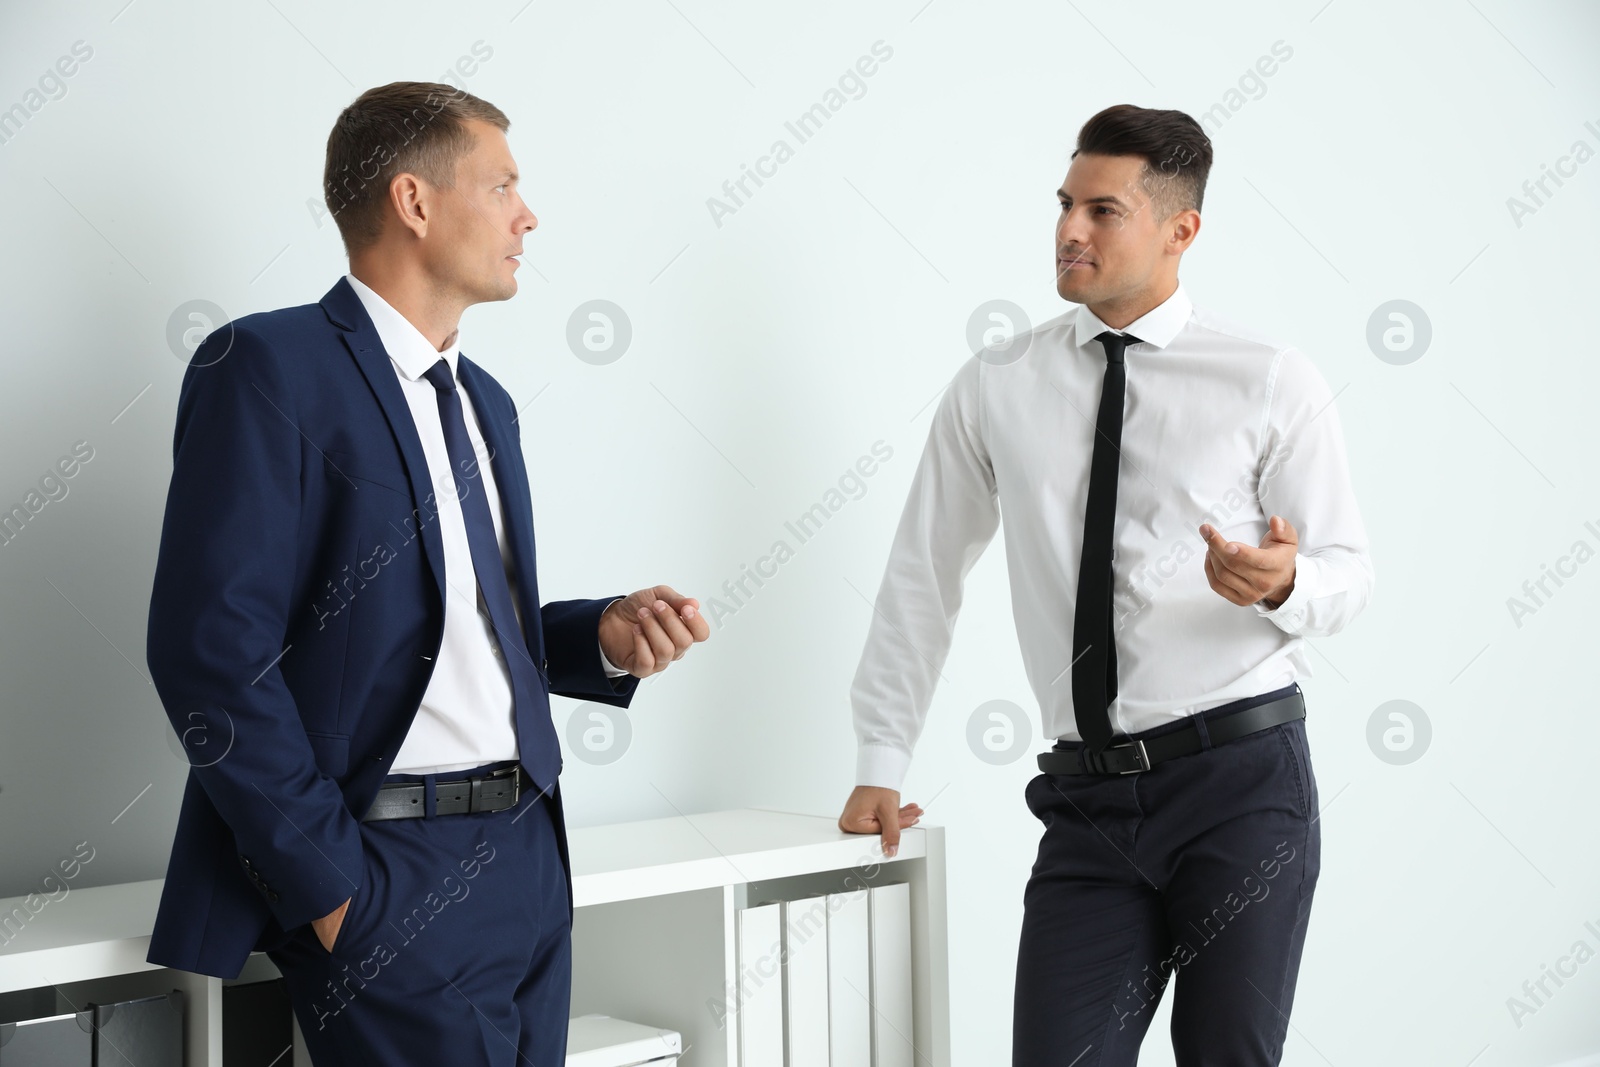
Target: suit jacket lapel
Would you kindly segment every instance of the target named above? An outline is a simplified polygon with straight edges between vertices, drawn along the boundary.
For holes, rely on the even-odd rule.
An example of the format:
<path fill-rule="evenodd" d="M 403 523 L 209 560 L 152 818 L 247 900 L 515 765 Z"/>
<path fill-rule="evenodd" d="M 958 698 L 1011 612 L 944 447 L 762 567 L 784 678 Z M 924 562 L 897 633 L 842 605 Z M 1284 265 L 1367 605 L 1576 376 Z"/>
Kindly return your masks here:
<path fill-rule="evenodd" d="M 471 399 L 483 437 L 491 452 L 491 466 L 501 500 L 502 514 L 515 572 L 514 593 L 518 600 L 525 638 L 530 652 L 542 673 L 545 655 L 537 578 L 530 491 L 517 436 L 510 426 L 504 409 L 485 372 L 462 354 L 458 363 L 458 378 Z"/>
<path fill-rule="evenodd" d="M 413 415 L 402 391 L 391 361 L 370 318 L 347 280 L 342 276 L 322 299 L 321 304 L 330 320 L 342 330 L 342 339 L 376 396 L 399 446 L 413 494 L 415 518 L 421 533 L 427 559 L 435 580 L 441 606 L 445 603 L 444 552 L 427 464 Z"/>

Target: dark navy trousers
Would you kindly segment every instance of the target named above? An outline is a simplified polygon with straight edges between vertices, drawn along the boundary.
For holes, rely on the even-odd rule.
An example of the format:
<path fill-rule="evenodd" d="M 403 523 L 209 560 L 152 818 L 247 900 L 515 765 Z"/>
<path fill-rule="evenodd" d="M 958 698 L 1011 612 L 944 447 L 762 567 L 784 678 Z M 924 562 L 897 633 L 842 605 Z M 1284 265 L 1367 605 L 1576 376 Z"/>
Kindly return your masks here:
<path fill-rule="evenodd" d="M 1014 990 L 1013 1067 L 1132 1067 L 1153 1013 L 1169 981 L 1174 985 L 1170 1031 L 1178 1067 L 1266 1067 L 1280 1062 L 1320 861 L 1317 789 L 1302 718 L 1274 727 L 1157 764 L 1150 771 L 1120 776 L 1038 774 L 1025 787 L 1026 804 L 1045 827 L 1027 887 Z M 1222 713 L 1294 693 L 1294 685 L 1201 713 L 1200 725 Z M 1177 721 L 1130 736 L 1144 739 L 1189 727 Z M 1079 748 L 1079 742 L 1057 742 L 1060 749 Z"/>
<path fill-rule="evenodd" d="M 365 869 L 330 953 L 307 924 L 266 952 L 284 975 L 293 1005 L 315 1067 L 391 1067 L 402 1064 L 447 1064 L 453 1067 L 563 1067 L 570 1005 L 571 960 L 569 894 L 557 835 L 563 832 L 558 800 L 525 790 L 516 806 L 502 811 L 361 822 Z M 483 773 L 488 767 L 431 776 L 448 781 Z M 427 781 L 429 776 L 398 774 L 386 781 Z"/>

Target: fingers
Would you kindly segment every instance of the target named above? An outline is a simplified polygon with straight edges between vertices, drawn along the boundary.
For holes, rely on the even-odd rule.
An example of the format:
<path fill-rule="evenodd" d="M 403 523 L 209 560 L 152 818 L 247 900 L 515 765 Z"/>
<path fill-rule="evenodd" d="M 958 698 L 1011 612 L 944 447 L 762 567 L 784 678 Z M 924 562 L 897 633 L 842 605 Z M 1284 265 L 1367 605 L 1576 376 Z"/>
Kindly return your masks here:
<path fill-rule="evenodd" d="M 1212 585 L 1219 593 L 1224 591 L 1217 588 L 1217 581 L 1213 574 L 1232 574 L 1231 564 L 1235 557 L 1237 544 L 1230 545 L 1217 528 L 1209 524 L 1203 524 L 1199 529 L 1207 545 L 1206 564 L 1206 572 L 1212 579 Z"/>
<path fill-rule="evenodd" d="M 710 637 L 710 627 L 700 610 L 700 604 L 697 598 L 682 596 L 669 586 L 658 586 L 653 589 L 657 599 L 666 603 L 672 615 L 683 622 L 694 641 L 704 641 Z"/>
<path fill-rule="evenodd" d="M 916 824 L 923 813 L 922 807 L 912 802 L 897 807 L 899 795 L 897 790 L 858 786 L 852 793 L 838 822 L 839 827 L 843 832 L 863 834 L 876 833 L 881 834 L 881 846 L 884 857 L 891 858 L 897 854 L 901 830 Z"/>
<path fill-rule="evenodd" d="M 1245 561 L 1245 551 L 1248 547 L 1236 542 L 1228 542 L 1215 527 L 1208 524 L 1201 529 L 1209 529 L 1210 533 L 1206 538 L 1208 560 L 1220 573 L 1235 573 L 1248 567 Z"/>
<path fill-rule="evenodd" d="M 644 635 L 641 627 L 636 623 L 633 628 L 635 646 L 634 651 L 634 659 L 635 675 L 642 677 L 654 673 L 655 659 L 649 641 Z"/>
<path fill-rule="evenodd" d="M 633 613 L 632 620 L 638 669 L 631 672 L 642 678 L 657 673 L 685 655 L 692 645 L 710 639 L 711 628 L 696 598 L 683 596 L 670 586 L 660 585 L 637 592 L 627 599 L 622 610 Z"/>
<path fill-rule="evenodd" d="M 675 644 L 656 617 L 655 611 L 648 607 L 643 607 L 638 610 L 636 624 L 649 646 L 655 672 L 661 670 L 675 658 L 676 652 Z"/>
<path fill-rule="evenodd" d="M 924 811 L 914 803 L 909 803 L 899 808 L 899 824 L 902 829 L 915 825 Z"/>
<path fill-rule="evenodd" d="M 881 841 L 884 857 L 892 857 L 897 853 L 900 836 L 901 822 L 899 812 L 895 805 L 895 797 L 887 796 L 879 800 L 875 813 L 881 828 Z"/>
<path fill-rule="evenodd" d="M 657 616 L 680 650 L 676 658 L 681 658 L 691 643 L 708 640 L 711 627 L 699 609 L 698 603 L 691 598 L 679 598 L 675 601 L 669 600 L 658 601 L 656 605 Z M 674 624 L 682 628 L 681 633 L 674 628 Z"/>
<path fill-rule="evenodd" d="M 650 591 L 652 595 L 651 599 L 666 601 L 674 612 L 681 613 L 683 608 L 687 606 L 692 606 L 698 611 L 700 604 L 697 598 L 684 596 L 671 587 L 663 585 L 655 587 Z"/>
<path fill-rule="evenodd" d="M 703 641 L 709 637 L 709 627 L 698 611 L 686 606 L 684 610 L 692 612 L 690 619 L 681 618 L 677 611 L 664 600 L 657 600 L 652 607 L 640 608 L 638 623 L 649 642 L 657 662 L 663 665 L 682 658 L 695 641 Z"/>
<path fill-rule="evenodd" d="M 1261 549 L 1239 542 L 1228 542 L 1215 527 L 1205 524 L 1202 528 L 1202 537 L 1206 536 L 1203 531 L 1208 529 L 1212 532 L 1206 539 L 1208 554 L 1219 569 L 1247 575 L 1270 569 L 1276 565 L 1271 554 Z"/>
<path fill-rule="evenodd" d="M 1205 559 L 1204 568 L 1211 588 L 1234 604 L 1242 606 L 1253 603 L 1260 598 L 1261 594 L 1257 593 L 1246 579 L 1224 567 L 1214 565 L 1214 556 L 1208 553 Z"/>
<path fill-rule="evenodd" d="M 1204 568 L 1211 588 L 1234 604 L 1244 604 L 1245 593 L 1237 586 L 1241 579 L 1226 568 L 1217 564 L 1213 556 L 1208 552 L 1204 562 Z"/>
<path fill-rule="evenodd" d="M 709 623 L 700 611 L 697 603 L 690 600 L 675 609 L 683 620 L 695 642 L 703 642 L 709 638 L 711 631 Z"/>
<path fill-rule="evenodd" d="M 845 823 L 849 822 L 848 832 L 878 832 L 882 825 L 879 811 L 874 807 L 864 809 L 847 809 L 840 821 L 842 830 L 846 828 Z M 916 824 L 925 812 L 916 804 L 906 804 L 898 810 L 897 821 L 902 829 Z"/>
<path fill-rule="evenodd" d="M 1289 547 L 1297 544 L 1295 532 L 1287 520 L 1275 515 L 1269 519 L 1269 531 L 1261 549 L 1235 542 L 1227 542 L 1215 527 L 1205 523 L 1199 528 L 1208 545 L 1204 563 L 1208 581 L 1212 589 L 1233 603 L 1242 606 L 1256 603 L 1273 590 L 1287 586 L 1293 571 L 1285 566 L 1284 559 L 1294 554 Z M 1273 532 L 1274 520 L 1282 532 Z"/>
<path fill-rule="evenodd" d="M 1233 542 L 1239 548 L 1237 553 L 1220 553 L 1219 557 L 1224 566 L 1228 569 L 1247 576 L 1274 568 L 1277 564 L 1272 553 L 1260 548 Z"/>
<path fill-rule="evenodd" d="M 1298 536 L 1295 527 L 1285 517 L 1274 515 L 1269 518 L 1268 539 L 1275 542 L 1298 545 Z M 1275 533 L 1273 519 L 1278 523 L 1278 529 Z"/>
<path fill-rule="evenodd" d="M 1263 547 L 1256 547 L 1240 542 L 1230 542 L 1221 537 L 1220 533 L 1208 525 L 1214 535 L 1207 539 L 1208 549 L 1216 555 L 1219 563 L 1228 569 L 1247 574 L 1257 571 L 1272 569 L 1278 565 L 1274 553 Z M 1286 535 L 1281 539 L 1272 533 L 1270 519 L 1268 533 L 1263 541 L 1263 546 L 1282 543 L 1293 543 L 1293 529 L 1282 518 Z"/>

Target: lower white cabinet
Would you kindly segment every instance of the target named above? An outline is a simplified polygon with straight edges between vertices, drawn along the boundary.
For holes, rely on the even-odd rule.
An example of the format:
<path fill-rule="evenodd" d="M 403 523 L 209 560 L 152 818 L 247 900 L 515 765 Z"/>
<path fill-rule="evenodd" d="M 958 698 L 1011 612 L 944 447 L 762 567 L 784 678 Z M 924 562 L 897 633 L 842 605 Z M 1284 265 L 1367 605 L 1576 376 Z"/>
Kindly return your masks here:
<path fill-rule="evenodd" d="M 833 818 L 749 808 L 573 829 L 568 833 L 574 873 L 573 981 L 571 1015 L 602 1014 L 679 1032 L 687 1059 L 700 1067 L 740 1067 L 739 1006 L 764 993 L 783 1001 L 782 974 L 760 957 L 740 967 L 738 911 L 750 907 L 905 884 L 909 898 L 910 1034 L 898 1026 L 873 1038 L 884 1064 L 904 1062 L 902 1049 L 891 1057 L 881 1050 L 910 1042 L 916 1067 L 949 1067 L 948 978 L 943 827 L 919 826 L 903 831 L 897 857 L 882 860 L 877 836 L 842 834 Z M 222 980 L 150 966 L 144 959 L 162 882 L 150 881 L 72 890 L 0 942 L 0 992 L 54 986 L 71 1002 L 125 1000 L 179 989 L 185 993 L 186 1067 L 222 1067 Z M 258 980 L 276 973 L 269 960 L 257 953 L 238 981 Z M 896 988 L 894 1018 L 903 1018 L 907 991 Z M 0 922 L 23 902 L 0 899 Z M 871 1058 L 847 1067 L 874 1067 Z M 306 1067 L 302 1048 L 294 1061 Z"/>

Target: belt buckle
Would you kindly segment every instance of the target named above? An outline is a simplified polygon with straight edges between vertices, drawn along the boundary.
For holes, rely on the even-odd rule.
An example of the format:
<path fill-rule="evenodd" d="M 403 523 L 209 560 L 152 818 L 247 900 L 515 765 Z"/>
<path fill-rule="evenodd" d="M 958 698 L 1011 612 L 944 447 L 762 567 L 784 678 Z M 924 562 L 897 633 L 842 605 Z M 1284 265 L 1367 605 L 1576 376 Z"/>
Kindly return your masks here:
<path fill-rule="evenodd" d="M 504 768 L 491 772 L 488 777 L 497 778 L 509 775 L 512 777 L 513 790 L 512 801 L 509 807 L 516 807 L 520 797 L 521 772 L 522 768 L 519 762 L 508 768 Z"/>
<path fill-rule="evenodd" d="M 1136 740 L 1129 746 L 1123 746 L 1132 750 L 1138 765 L 1133 769 L 1117 772 L 1122 775 L 1138 773 L 1150 770 L 1152 766 L 1143 739 Z"/>

